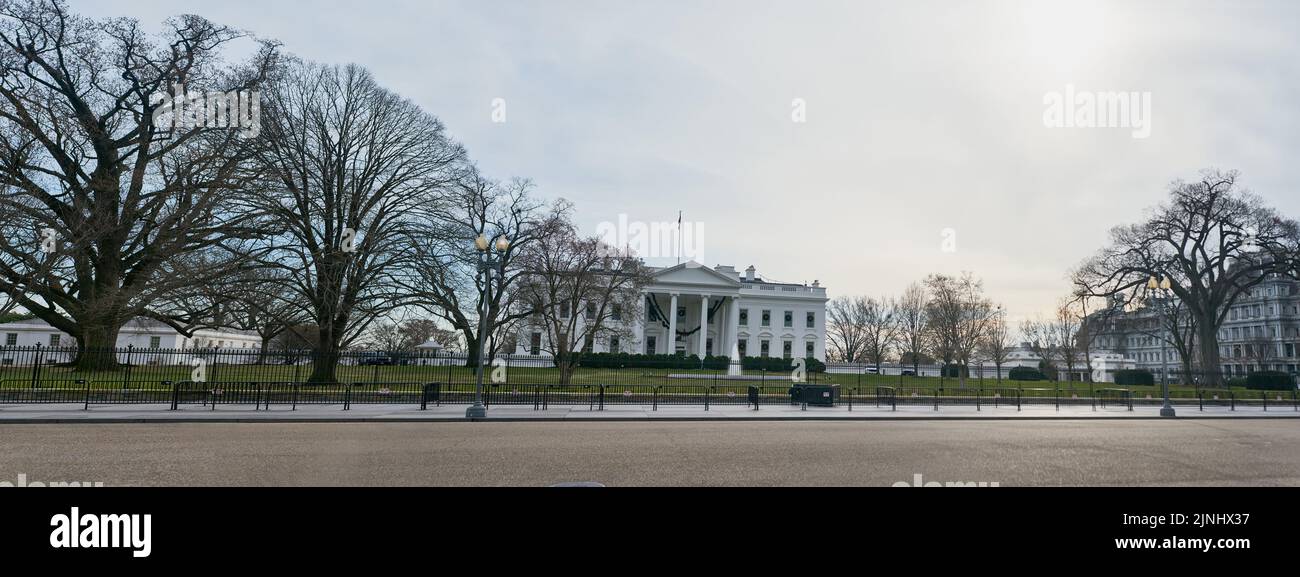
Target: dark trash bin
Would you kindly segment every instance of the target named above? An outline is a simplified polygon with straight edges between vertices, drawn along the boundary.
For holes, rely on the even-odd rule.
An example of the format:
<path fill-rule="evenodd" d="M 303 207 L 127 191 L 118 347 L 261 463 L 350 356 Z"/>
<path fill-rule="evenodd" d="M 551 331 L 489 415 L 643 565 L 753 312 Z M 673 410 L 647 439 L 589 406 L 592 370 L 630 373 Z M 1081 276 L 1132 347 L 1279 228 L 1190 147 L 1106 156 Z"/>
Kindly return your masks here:
<path fill-rule="evenodd" d="M 803 384 L 792 387 L 791 391 L 792 403 L 797 404 L 807 404 L 811 406 L 834 406 L 839 400 L 839 387 L 832 385 L 821 385 Z"/>

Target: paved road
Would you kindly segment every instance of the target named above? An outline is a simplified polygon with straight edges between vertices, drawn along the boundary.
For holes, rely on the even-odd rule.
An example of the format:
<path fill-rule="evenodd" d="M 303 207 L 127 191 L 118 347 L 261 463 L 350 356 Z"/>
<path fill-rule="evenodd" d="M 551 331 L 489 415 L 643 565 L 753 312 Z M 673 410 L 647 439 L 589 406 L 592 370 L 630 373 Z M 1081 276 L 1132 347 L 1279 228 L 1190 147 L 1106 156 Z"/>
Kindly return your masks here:
<path fill-rule="evenodd" d="M 831 422 L 555 423 L 0 425 L 0 481 L 16 482 L 20 472 L 33 481 L 100 481 L 107 485 L 254 486 L 408 486 L 479 485 L 542 486 L 565 482 L 595 481 L 612 486 L 669 485 L 779 485 L 888 486 L 922 475 L 927 481 L 996 482 L 1006 486 L 1041 485 L 1300 485 L 1300 423 L 1286 420 L 1185 420 L 1176 422 L 1146 421 Z"/>

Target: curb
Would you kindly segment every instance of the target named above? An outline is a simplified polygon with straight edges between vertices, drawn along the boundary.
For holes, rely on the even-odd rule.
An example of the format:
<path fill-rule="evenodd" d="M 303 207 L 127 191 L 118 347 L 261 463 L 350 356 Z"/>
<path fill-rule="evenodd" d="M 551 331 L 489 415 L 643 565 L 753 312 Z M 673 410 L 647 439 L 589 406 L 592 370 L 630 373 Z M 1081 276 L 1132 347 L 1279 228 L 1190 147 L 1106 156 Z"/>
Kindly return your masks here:
<path fill-rule="evenodd" d="M 513 423 L 614 423 L 637 422 L 647 423 L 744 422 L 878 423 L 899 422 L 1000 422 L 1031 421 L 1036 422 L 1059 421 L 1085 422 L 1096 421 L 1162 421 L 1169 422 L 1192 421 L 1255 420 L 1297 420 L 1298 416 L 1198 416 L 1170 418 L 1155 416 L 1113 416 L 1079 417 L 1057 416 L 990 417 L 974 416 L 936 417 L 909 416 L 905 417 L 706 417 L 575 417 L 571 418 L 551 417 L 510 417 L 479 419 L 467 419 L 463 417 L 431 417 L 409 418 L 373 417 L 331 417 L 287 419 L 283 418 L 248 418 L 244 417 L 179 419 L 175 418 L 64 418 L 0 419 L 0 425 L 100 425 L 133 424 L 367 424 Z"/>

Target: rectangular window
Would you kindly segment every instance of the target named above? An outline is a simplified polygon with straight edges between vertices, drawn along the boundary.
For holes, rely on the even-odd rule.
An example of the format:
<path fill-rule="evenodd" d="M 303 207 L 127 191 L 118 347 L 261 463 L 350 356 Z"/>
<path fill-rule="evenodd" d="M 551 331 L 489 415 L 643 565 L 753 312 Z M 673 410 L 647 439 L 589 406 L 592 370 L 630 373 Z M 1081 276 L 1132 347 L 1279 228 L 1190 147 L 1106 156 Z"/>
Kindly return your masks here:
<path fill-rule="evenodd" d="M 806 327 L 809 329 L 816 329 L 816 312 L 808 312 L 807 315 L 807 320 Z"/>
<path fill-rule="evenodd" d="M 597 308 L 596 303 L 592 302 L 588 302 L 586 306 L 586 321 L 595 321 L 597 316 Z"/>
<path fill-rule="evenodd" d="M 740 357 L 744 358 L 748 356 L 747 351 L 747 339 L 743 339 L 738 342 L 738 350 Z"/>
<path fill-rule="evenodd" d="M 570 317 L 571 312 L 569 303 L 565 302 L 560 305 L 560 318 L 565 319 L 571 318 Z"/>
<path fill-rule="evenodd" d="M 61 335 L 57 334 L 49 335 L 49 347 L 56 347 L 60 346 L 61 339 Z"/>
<path fill-rule="evenodd" d="M 594 336 L 590 335 L 587 335 L 584 340 L 584 343 L 582 351 L 585 354 L 592 354 L 594 351 Z"/>
<path fill-rule="evenodd" d="M 764 339 L 761 343 L 761 358 L 770 358 L 770 350 L 771 346 L 770 341 Z"/>
<path fill-rule="evenodd" d="M 816 357 L 815 350 L 815 343 L 809 341 L 806 345 L 806 353 L 805 358 L 811 359 Z"/>
<path fill-rule="evenodd" d="M 6 336 L 6 340 L 5 342 L 6 346 L 16 346 L 18 342 L 18 334 L 14 333 L 7 333 Z"/>
<path fill-rule="evenodd" d="M 763 310 L 762 313 L 762 327 L 771 327 L 771 317 L 772 315 L 770 310 Z"/>
<path fill-rule="evenodd" d="M 793 343 L 790 341 L 784 341 L 783 346 L 783 356 L 787 359 L 791 359 L 793 354 Z"/>
<path fill-rule="evenodd" d="M 714 341 L 711 337 L 706 340 L 706 356 L 712 356 L 714 355 L 713 351 Z"/>
<path fill-rule="evenodd" d="M 541 352 L 541 348 L 542 334 L 539 332 L 533 332 L 530 337 L 530 347 L 529 351 L 532 356 L 539 356 Z"/>
<path fill-rule="evenodd" d="M 620 341 L 619 337 L 611 337 L 610 342 L 609 348 L 609 352 L 612 353 L 617 354 L 621 352 Z"/>
<path fill-rule="evenodd" d="M 658 354 L 657 347 L 657 338 L 654 336 L 647 337 L 645 355 L 654 355 Z"/>
<path fill-rule="evenodd" d="M 793 321 L 794 315 L 793 311 L 785 311 L 784 316 L 784 328 L 793 328 Z"/>
<path fill-rule="evenodd" d="M 157 336 L 151 336 L 150 339 L 149 349 L 156 349 L 160 348 L 161 344 L 161 337 Z"/>
<path fill-rule="evenodd" d="M 749 309 L 741 309 L 740 311 L 739 326 L 746 327 L 748 326 L 749 316 Z"/>
<path fill-rule="evenodd" d="M 622 321 L 622 312 L 621 305 L 616 304 L 612 306 L 611 317 L 613 321 Z"/>

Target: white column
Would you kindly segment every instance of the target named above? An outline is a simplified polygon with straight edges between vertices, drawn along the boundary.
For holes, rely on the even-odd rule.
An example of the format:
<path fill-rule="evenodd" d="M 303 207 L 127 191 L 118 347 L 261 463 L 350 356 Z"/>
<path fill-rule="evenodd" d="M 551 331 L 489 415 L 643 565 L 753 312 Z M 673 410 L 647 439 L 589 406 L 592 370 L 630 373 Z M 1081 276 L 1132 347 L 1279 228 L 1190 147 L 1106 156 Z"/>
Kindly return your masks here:
<path fill-rule="evenodd" d="M 708 322 L 708 314 L 711 296 L 704 294 L 701 298 L 701 321 L 698 345 L 698 356 L 702 359 L 707 355 L 707 344 L 709 323 Z"/>
<path fill-rule="evenodd" d="M 730 341 L 731 345 L 726 353 L 731 359 L 728 374 L 732 376 L 739 376 L 743 373 L 742 362 L 739 355 L 740 309 L 740 303 L 738 297 L 732 297 L 731 301 L 730 313 L 727 326 L 730 331 Z"/>
<path fill-rule="evenodd" d="M 728 321 L 728 326 L 731 332 L 731 346 L 727 354 L 729 355 L 738 354 L 740 325 L 740 303 L 738 297 L 732 297 L 730 317 Z"/>
<path fill-rule="evenodd" d="M 667 354 L 671 355 L 676 353 L 675 344 L 677 333 L 678 294 L 671 294 L 671 308 L 669 312 L 669 328 L 667 342 Z"/>

